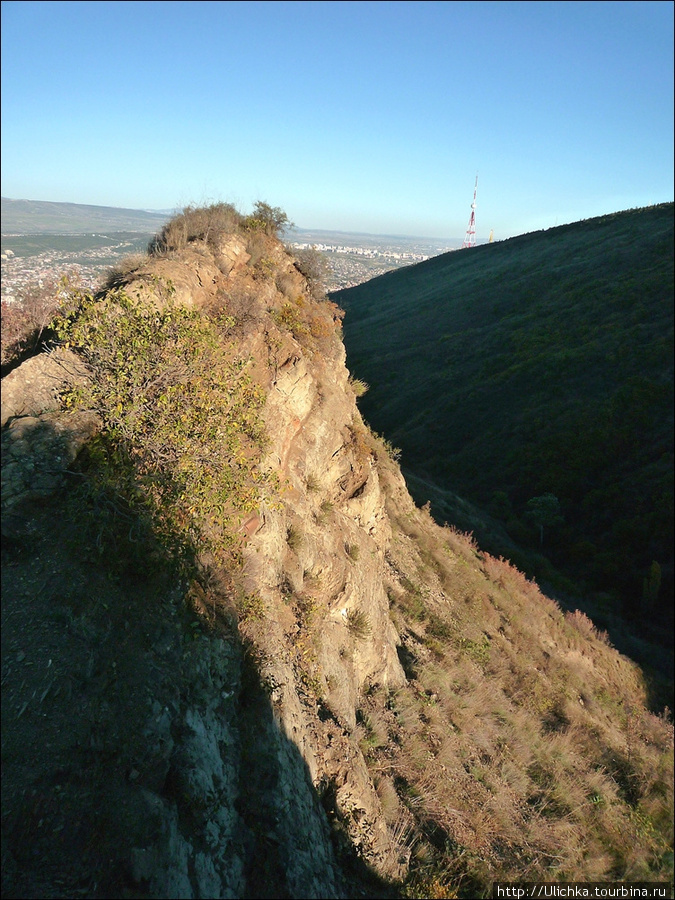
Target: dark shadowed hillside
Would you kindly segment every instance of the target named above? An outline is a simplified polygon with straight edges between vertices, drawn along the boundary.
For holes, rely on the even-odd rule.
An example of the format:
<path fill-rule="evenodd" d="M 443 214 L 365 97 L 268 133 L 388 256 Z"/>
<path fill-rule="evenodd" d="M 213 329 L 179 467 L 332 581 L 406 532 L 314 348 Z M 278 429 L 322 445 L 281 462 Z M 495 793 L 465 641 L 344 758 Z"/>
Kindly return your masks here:
<path fill-rule="evenodd" d="M 345 338 L 350 369 L 371 386 L 360 406 L 369 423 L 403 451 L 402 462 L 418 501 L 430 499 L 436 516 L 470 526 L 496 552 L 505 552 L 538 577 L 553 577 L 549 561 L 571 581 L 566 586 L 593 599 L 596 611 L 609 617 L 619 609 L 630 620 L 672 636 L 672 452 L 673 204 L 614 214 L 462 252 L 449 253 L 332 295 L 346 311 Z M 446 501 L 449 490 L 473 501 L 491 514 L 520 548 L 508 547 L 506 535 L 471 522 Z"/>

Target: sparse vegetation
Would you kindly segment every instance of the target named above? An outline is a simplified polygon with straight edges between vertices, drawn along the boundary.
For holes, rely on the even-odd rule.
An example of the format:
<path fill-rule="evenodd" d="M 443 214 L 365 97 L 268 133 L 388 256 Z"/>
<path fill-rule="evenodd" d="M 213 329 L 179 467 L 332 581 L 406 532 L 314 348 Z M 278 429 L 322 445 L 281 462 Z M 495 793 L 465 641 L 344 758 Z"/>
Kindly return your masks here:
<path fill-rule="evenodd" d="M 320 490 L 320 482 L 316 475 L 309 473 L 305 479 L 305 483 L 306 489 L 308 493 L 313 494 Z"/>
<path fill-rule="evenodd" d="M 381 745 L 371 739 L 372 725 L 384 713 L 379 697 L 367 692 L 362 706 L 367 760 L 377 778 L 397 786 L 399 800 L 410 816 L 411 870 L 403 891 L 405 896 L 489 896 L 494 875 L 516 881 L 543 880 L 551 881 L 668 878 L 672 826 L 666 823 L 672 787 L 672 723 L 645 710 L 646 689 L 636 666 L 618 656 L 603 633 L 580 611 L 566 614 L 508 561 L 479 552 L 472 536 L 434 526 L 421 510 L 414 516 L 403 515 L 391 501 L 388 508 L 401 536 L 390 548 L 391 611 L 403 643 L 399 654 L 409 683 L 386 703 L 389 739 Z M 631 749 L 627 755 L 622 748 L 627 733 Z"/>
<path fill-rule="evenodd" d="M 298 527 L 292 524 L 287 529 L 286 541 L 288 546 L 291 550 L 296 551 L 303 545 L 303 537 L 302 533 Z"/>
<path fill-rule="evenodd" d="M 210 217 L 192 209 L 174 233 L 169 226 L 157 273 L 148 262 L 139 296 L 119 284 L 95 297 L 83 295 L 52 324 L 52 333 L 86 360 L 95 376 L 89 384 L 65 395 L 59 416 L 70 420 L 70 410 L 95 409 L 105 427 L 67 474 L 75 482 L 53 505 L 68 515 L 73 557 L 84 547 L 97 568 L 90 581 L 79 557 L 76 597 L 48 625 L 70 631 L 88 691 L 61 699 L 79 725 L 81 707 L 95 697 L 77 752 L 77 777 L 58 779 L 67 797 L 90 761 L 119 789 L 106 796 L 115 824 L 124 805 L 110 802 L 117 795 L 178 815 L 177 839 L 191 841 L 215 867 L 232 852 L 238 872 L 260 857 L 230 842 L 208 849 L 202 838 L 228 821 L 245 827 L 271 856 L 270 895 L 286 875 L 282 853 L 309 846 L 308 867 L 334 854 L 348 885 L 361 897 L 488 897 L 494 881 L 666 881 L 672 878 L 673 729 L 669 716 L 649 713 L 647 685 L 638 667 L 617 653 L 606 634 L 581 610 L 565 611 L 506 558 L 483 551 L 472 535 L 434 523 L 429 506 L 417 509 L 404 488 L 393 449 L 366 427 L 330 367 L 339 317 L 331 303 L 313 301 L 267 224 L 236 222 L 239 247 L 248 233 L 259 251 L 238 279 L 224 276 L 200 310 L 177 305 L 172 282 L 160 274 L 187 260 L 216 260 L 209 243 L 230 212 L 222 208 Z M 25 816 L 24 782 L 14 784 L 19 810 L 7 829 L 11 845 L 31 874 L 42 863 L 33 846 L 53 848 L 61 813 L 74 811 L 53 794 L 55 814 Z M 301 357 L 323 398 L 307 413 L 263 404 L 286 360 Z M 40 549 L 4 568 L 14 582 L 13 607 L 20 611 L 52 572 Z M 82 868 L 105 872 L 126 853 L 114 825 L 102 852 Z M 158 866 L 165 865 L 161 845 L 151 844 L 133 801 L 123 823 L 134 822 L 130 846 L 157 848 Z M 313 854 L 312 840 L 325 841 L 325 821 L 305 830 L 306 810 L 320 817 L 319 794 L 334 843 Z M 11 721 L 42 735 L 47 719 L 29 716 L 14 702 Z M 663 572 L 654 564 L 641 584 L 645 602 L 654 602 Z M 30 675 L 16 655 L 13 690 L 17 698 Z M 119 742 L 114 724 L 133 703 L 136 715 Z M 382 894 L 360 868 L 363 862 L 389 879 Z M 529 527 L 523 515 L 523 528 L 545 526 L 545 545 L 565 525 L 548 519 Z M 130 606 L 120 589 L 109 604 L 105 581 L 138 593 Z M 492 500 L 508 516 L 515 512 L 507 491 Z M 262 421 L 291 423 L 268 436 Z M 196 857 L 187 850 L 186 891 Z M 58 671 L 61 644 L 49 634 Z M 248 881 L 240 894 L 256 894 L 257 882 Z M 307 778 L 307 760 L 318 787 L 315 795 Z M 156 740 L 145 728 L 163 722 Z M 261 466 L 279 466 L 276 477 Z"/>
<path fill-rule="evenodd" d="M 38 351 L 49 330 L 49 326 L 56 316 L 64 314 L 78 292 L 78 280 L 75 271 L 60 276 L 29 284 L 22 288 L 13 302 L 2 301 L 1 360 L 3 375 L 12 368 Z"/>
<path fill-rule="evenodd" d="M 322 525 L 326 524 L 334 508 L 334 504 L 330 501 L 326 499 L 321 502 L 319 509 L 315 516 L 318 524 Z"/>
<path fill-rule="evenodd" d="M 358 640 L 366 640 L 372 633 L 372 627 L 368 617 L 364 611 L 356 609 L 348 610 L 345 616 L 345 622 L 350 633 Z"/>
<path fill-rule="evenodd" d="M 108 290 L 123 286 L 129 281 L 131 277 L 143 264 L 147 263 L 147 255 L 141 254 L 131 254 L 121 259 L 114 265 L 110 267 L 101 285 L 102 290 Z"/>
<path fill-rule="evenodd" d="M 326 296 L 326 283 L 329 273 L 328 263 L 324 255 L 315 248 L 308 248 L 290 251 L 294 255 L 296 267 L 308 282 L 312 299 L 317 300 L 324 300 Z"/>
<path fill-rule="evenodd" d="M 223 235 L 237 233 L 244 222 L 244 217 L 230 203 L 217 203 L 203 207 L 188 206 L 179 214 L 173 217 L 151 241 L 148 250 L 151 255 L 158 256 L 182 251 L 191 243 L 198 240 L 214 246 Z"/>
<path fill-rule="evenodd" d="M 365 382 L 360 379 L 350 376 L 349 383 L 356 397 L 359 398 L 361 397 L 368 391 L 369 387 Z"/>
<path fill-rule="evenodd" d="M 360 557 L 360 549 L 359 545 L 355 543 L 351 543 L 347 542 L 345 545 L 345 551 L 350 560 L 354 562 L 358 561 Z"/>

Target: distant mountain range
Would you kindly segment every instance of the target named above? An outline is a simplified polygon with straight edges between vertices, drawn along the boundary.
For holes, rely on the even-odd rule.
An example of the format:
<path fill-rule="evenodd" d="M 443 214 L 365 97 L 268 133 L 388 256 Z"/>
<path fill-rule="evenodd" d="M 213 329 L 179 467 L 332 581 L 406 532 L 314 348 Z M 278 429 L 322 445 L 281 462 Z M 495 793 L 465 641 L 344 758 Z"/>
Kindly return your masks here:
<path fill-rule="evenodd" d="M 2 234 L 74 234 L 87 233 L 98 230 L 152 233 L 160 229 L 171 213 L 69 203 L 25 200 L 17 200 L 1 197 L 1 222 Z"/>

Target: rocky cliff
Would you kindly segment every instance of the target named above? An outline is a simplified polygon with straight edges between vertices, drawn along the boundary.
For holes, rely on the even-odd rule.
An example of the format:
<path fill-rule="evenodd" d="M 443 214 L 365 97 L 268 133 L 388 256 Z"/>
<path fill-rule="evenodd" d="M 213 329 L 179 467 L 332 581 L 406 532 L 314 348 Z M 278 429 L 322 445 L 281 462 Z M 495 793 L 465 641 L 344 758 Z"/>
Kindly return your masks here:
<path fill-rule="evenodd" d="M 325 299 L 270 230 L 251 224 L 203 234 L 137 262 L 96 298 L 82 298 L 58 325 L 59 347 L 25 362 L 3 380 L 3 867 L 6 896 L 291 897 L 480 896 L 495 878 L 660 878 L 668 874 L 671 730 L 667 721 L 650 714 L 641 675 L 581 615 L 567 616 L 508 564 L 481 553 L 469 537 L 439 526 L 411 501 L 391 448 L 362 422 L 341 339 L 341 311 Z"/>

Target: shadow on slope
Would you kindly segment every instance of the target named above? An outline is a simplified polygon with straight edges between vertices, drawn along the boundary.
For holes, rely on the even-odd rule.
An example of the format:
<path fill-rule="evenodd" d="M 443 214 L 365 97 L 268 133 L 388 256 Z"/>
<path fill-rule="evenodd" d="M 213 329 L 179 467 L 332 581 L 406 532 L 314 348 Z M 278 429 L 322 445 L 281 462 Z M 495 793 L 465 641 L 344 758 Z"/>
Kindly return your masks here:
<path fill-rule="evenodd" d="M 296 745 L 279 730 L 267 689 L 260 683 L 255 660 L 239 638 L 235 614 L 225 594 L 207 609 L 147 528 L 119 497 L 82 488 L 82 474 L 72 474 L 69 489 L 46 501 L 24 503 L 3 516 L 2 572 L 3 744 L 2 838 L 3 897 L 121 897 L 234 896 L 256 898 L 399 896 L 370 872 L 350 846 L 334 809 L 331 824 Z"/>
<path fill-rule="evenodd" d="M 519 547 L 512 539 L 501 522 L 466 500 L 402 467 L 411 495 L 420 507 L 427 503 L 436 521 L 452 525 L 460 530 L 476 536 L 482 549 L 493 555 L 509 559 L 518 569 L 537 581 L 544 593 L 555 600 L 566 611 L 583 610 L 600 630 L 607 632 L 613 646 L 621 653 L 638 663 L 644 674 L 649 693 L 649 708 L 656 713 L 673 708 L 673 682 L 675 674 L 673 649 L 652 637 L 641 636 L 602 596 L 580 597 L 575 585 L 552 566 L 546 556 L 534 549 Z"/>

